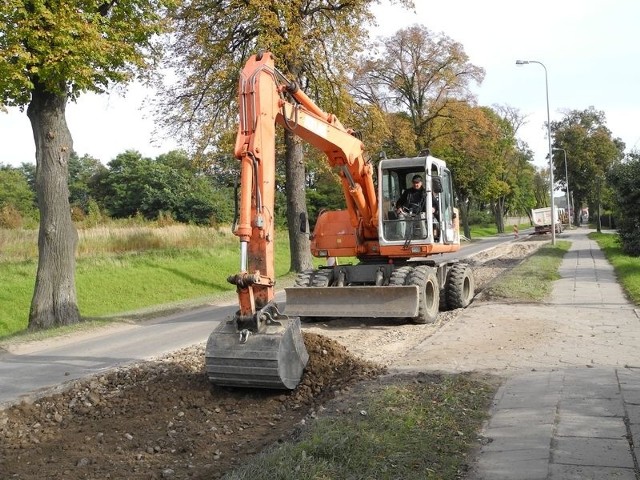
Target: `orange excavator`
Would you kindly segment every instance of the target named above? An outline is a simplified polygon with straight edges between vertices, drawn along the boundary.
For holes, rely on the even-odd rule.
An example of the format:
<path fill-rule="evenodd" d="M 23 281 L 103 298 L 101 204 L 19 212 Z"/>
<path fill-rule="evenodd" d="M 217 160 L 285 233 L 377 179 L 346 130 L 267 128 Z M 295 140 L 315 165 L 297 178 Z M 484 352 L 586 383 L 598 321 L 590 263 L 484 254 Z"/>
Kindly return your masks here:
<path fill-rule="evenodd" d="M 458 212 L 454 207 L 451 174 L 444 162 L 425 152 L 416 157 L 379 160 L 377 170 L 366 157 L 363 143 L 332 114 L 324 112 L 293 82 L 289 81 L 276 67 L 271 53 L 261 53 L 250 57 L 241 73 L 239 83 L 239 124 L 234 153 L 241 164 L 238 221 L 234 233 L 240 239 L 240 272 L 228 278 L 237 288 L 239 309 L 233 317 L 221 322 L 211 334 L 206 347 L 205 360 L 208 377 L 215 385 L 283 389 L 294 389 L 299 383 L 308 359 L 301 331 L 301 322 L 322 318 L 353 317 L 359 318 L 400 317 L 416 323 L 433 323 L 439 310 L 466 307 L 474 297 L 474 279 L 468 265 L 451 260 L 436 261 L 437 255 L 457 251 L 460 247 Z M 335 264 L 300 273 L 293 288 L 286 288 L 286 307 L 282 312 L 275 302 L 274 216 L 276 125 L 281 125 L 324 153 L 330 165 L 339 172 L 346 202 L 346 210 L 321 212 L 311 235 L 311 251 L 317 257 L 358 259 L 357 263 Z M 418 176 L 424 183 L 420 201 L 402 204 L 400 200 Z"/>

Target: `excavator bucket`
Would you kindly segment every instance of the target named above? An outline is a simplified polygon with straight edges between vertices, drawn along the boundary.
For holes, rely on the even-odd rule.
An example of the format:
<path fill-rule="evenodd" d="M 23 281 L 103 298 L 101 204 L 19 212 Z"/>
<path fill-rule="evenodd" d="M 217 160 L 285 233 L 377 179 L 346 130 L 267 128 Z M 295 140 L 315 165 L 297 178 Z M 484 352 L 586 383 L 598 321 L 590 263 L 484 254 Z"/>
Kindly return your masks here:
<path fill-rule="evenodd" d="M 309 357 L 304 344 L 300 326 L 300 318 L 283 317 L 268 324 L 263 333 L 254 333 L 248 330 L 238 331 L 235 320 L 231 319 L 221 322 L 210 335 L 206 346 L 205 359 L 207 373 L 210 381 L 216 385 L 226 386 L 278 389 L 293 389 L 298 385 Z"/>
<path fill-rule="evenodd" d="M 418 315 L 419 303 L 418 285 L 408 286 L 358 286 L 336 287 L 295 287 L 286 289 L 286 314 L 298 317 L 331 317 L 335 318 L 344 317 L 408 317 L 413 318 Z"/>

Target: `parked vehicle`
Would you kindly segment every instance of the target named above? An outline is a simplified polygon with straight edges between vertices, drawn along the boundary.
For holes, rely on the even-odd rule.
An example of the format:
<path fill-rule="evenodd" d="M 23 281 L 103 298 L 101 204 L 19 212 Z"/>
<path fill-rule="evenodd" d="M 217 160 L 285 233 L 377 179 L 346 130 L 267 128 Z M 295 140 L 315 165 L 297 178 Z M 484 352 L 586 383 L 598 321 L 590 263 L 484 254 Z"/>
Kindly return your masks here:
<path fill-rule="evenodd" d="M 532 210 L 532 220 L 534 224 L 535 233 L 540 234 L 551 233 L 552 218 L 551 217 L 551 207 L 545 207 Z M 555 218 L 556 222 L 555 229 L 555 233 L 560 233 L 564 230 L 561 221 L 562 215 L 562 209 L 555 207 Z"/>

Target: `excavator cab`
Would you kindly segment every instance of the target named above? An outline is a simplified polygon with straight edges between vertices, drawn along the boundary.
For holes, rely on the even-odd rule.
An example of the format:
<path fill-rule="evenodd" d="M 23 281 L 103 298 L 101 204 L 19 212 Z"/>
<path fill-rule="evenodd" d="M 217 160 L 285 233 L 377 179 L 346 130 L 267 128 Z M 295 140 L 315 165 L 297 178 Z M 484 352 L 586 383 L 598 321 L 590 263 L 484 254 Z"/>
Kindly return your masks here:
<path fill-rule="evenodd" d="M 378 167 L 378 190 L 380 202 L 379 215 L 379 222 L 381 226 L 380 246 L 388 246 L 414 244 L 459 244 L 459 236 L 454 221 L 457 217 L 453 207 L 453 197 L 451 175 L 443 161 L 428 155 L 424 157 L 389 159 L 382 159 Z M 415 177 L 421 177 L 424 192 L 420 202 L 410 202 L 406 205 L 400 204 L 407 191 L 413 187 L 412 182 Z"/>

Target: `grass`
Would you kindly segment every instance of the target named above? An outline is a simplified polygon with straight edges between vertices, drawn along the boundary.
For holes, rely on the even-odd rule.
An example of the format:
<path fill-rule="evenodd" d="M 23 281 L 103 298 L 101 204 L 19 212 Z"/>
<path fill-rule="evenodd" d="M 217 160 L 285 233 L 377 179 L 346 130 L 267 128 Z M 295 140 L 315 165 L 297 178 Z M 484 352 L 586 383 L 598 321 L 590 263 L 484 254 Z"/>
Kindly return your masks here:
<path fill-rule="evenodd" d="M 224 476 L 225 480 L 270 480 L 276 478 L 281 480 L 314 479 L 430 479 L 458 479 L 465 470 L 466 455 L 476 443 L 476 434 L 486 416 L 489 403 L 494 393 L 494 387 L 487 382 L 473 379 L 465 375 L 451 376 L 431 376 L 420 381 L 406 381 L 401 377 L 385 387 L 366 390 L 351 402 L 351 412 L 346 414 L 321 416 L 299 438 L 284 443 L 256 457 L 250 462 Z"/>
<path fill-rule="evenodd" d="M 141 315 L 147 309 L 159 310 L 170 309 L 189 301 L 202 303 L 235 298 L 234 287 L 226 281 L 228 275 L 239 269 L 239 252 L 238 241 L 230 232 L 196 227 L 177 226 L 161 229 L 148 227 L 81 231 L 76 271 L 76 289 L 79 308 L 84 319 L 94 320 L 109 316 Z M 37 264 L 32 248 L 37 252 L 35 232 L 27 231 L 20 234 L 5 231 L 2 235 L 6 249 L 0 262 L 0 277 L 2 281 L 0 292 L 0 339 L 26 331 L 31 298 L 33 294 Z M 288 237 L 282 231 L 276 238 L 276 277 L 286 281 L 290 263 Z"/>
<path fill-rule="evenodd" d="M 470 228 L 471 238 L 474 239 L 486 237 L 493 236 L 498 234 L 496 226 L 492 224 L 493 225 L 471 225 Z M 512 234 L 513 230 L 513 225 L 505 225 L 505 234 Z M 532 226 L 528 223 L 518 225 L 519 230 L 522 231 Z"/>
<path fill-rule="evenodd" d="M 613 266 L 618 280 L 632 302 L 636 305 L 640 305 L 640 257 L 631 257 L 623 252 L 616 234 L 608 234 L 593 232 L 589 234 L 589 238 L 595 240 L 603 251 L 607 259 Z"/>
<path fill-rule="evenodd" d="M 567 241 L 557 241 L 555 246 L 549 245 L 543 246 L 535 253 L 505 275 L 501 276 L 487 288 L 487 293 L 490 297 L 520 301 L 541 301 L 550 295 L 552 288 L 552 282 L 559 279 L 558 268 L 565 254 L 569 249 L 571 244 Z"/>

